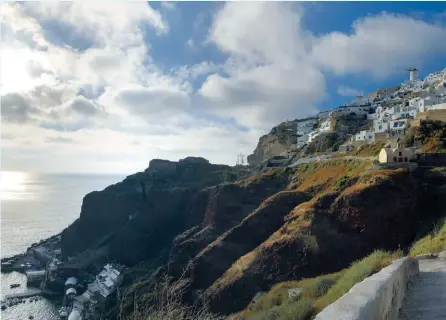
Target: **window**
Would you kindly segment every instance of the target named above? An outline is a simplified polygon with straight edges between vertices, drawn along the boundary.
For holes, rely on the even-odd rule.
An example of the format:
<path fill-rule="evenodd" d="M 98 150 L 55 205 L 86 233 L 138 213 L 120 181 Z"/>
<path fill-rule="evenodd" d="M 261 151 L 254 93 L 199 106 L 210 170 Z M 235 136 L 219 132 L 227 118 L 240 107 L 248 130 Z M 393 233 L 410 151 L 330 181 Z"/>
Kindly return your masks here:
<path fill-rule="evenodd" d="M 406 156 L 404 159 L 404 162 L 408 162 L 408 158 Z"/>
<path fill-rule="evenodd" d="M 394 162 L 398 161 L 397 160 L 397 158 L 395 157 L 393 157 Z"/>
<path fill-rule="evenodd" d="M 383 129 L 382 128 L 382 125 L 379 125 L 379 130 Z"/>
<path fill-rule="evenodd" d="M 402 162 L 403 159 L 402 158 L 398 158 L 398 162 Z"/>
<path fill-rule="evenodd" d="M 372 138 L 372 136 L 368 136 L 370 137 L 367 139 L 371 140 Z"/>
<path fill-rule="evenodd" d="M 399 157 L 403 156 L 402 155 L 402 152 L 399 152 Z"/>

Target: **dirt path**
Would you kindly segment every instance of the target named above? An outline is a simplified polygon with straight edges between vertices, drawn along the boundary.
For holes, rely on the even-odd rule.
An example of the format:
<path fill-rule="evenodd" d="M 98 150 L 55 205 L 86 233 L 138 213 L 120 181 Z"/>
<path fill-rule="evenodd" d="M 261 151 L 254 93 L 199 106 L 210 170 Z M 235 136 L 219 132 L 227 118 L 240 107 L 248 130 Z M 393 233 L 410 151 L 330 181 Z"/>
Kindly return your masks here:
<path fill-rule="evenodd" d="M 435 258 L 437 259 L 428 259 L 419 261 L 420 272 L 418 276 L 414 276 L 411 280 L 406 297 L 403 302 L 403 306 L 400 311 L 399 320 L 446 320 L 446 259 Z"/>

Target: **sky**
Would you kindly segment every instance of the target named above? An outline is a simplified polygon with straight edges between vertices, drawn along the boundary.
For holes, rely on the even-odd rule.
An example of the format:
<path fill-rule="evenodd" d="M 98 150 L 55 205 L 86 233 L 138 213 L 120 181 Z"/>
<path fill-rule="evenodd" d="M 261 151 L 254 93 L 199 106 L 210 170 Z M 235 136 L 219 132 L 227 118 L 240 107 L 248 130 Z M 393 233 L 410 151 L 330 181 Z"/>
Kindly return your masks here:
<path fill-rule="evenodd" d="M 421 77 L 446 68 L 446 2 L 131 2 L 45 2 L 0 3 L 1 17 L 0 72 L 1 122 L 1 169 L 6 170 L 57 173 L 131 173 L 145 169 L 152 158 L 177 161 L 188 156 L 202 156 L 214 163 L 235 165 L 238 153 L 251 154 L 261 136 L 283 121 L 307 117 L 350 101 L 357 95 L 366 94 L 378 88 L 399 84 L 408 78 L 407 68 L 417 67 Z"/>

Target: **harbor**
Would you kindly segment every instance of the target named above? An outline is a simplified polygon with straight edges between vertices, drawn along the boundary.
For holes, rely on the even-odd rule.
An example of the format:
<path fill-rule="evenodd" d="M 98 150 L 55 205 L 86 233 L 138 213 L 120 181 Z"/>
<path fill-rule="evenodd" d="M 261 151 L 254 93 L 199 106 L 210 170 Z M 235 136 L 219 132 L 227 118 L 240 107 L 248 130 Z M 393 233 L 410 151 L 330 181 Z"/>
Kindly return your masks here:
<path fill-rule="evenodd" d="M 98 268 L 96 271 L 86 270 L 92 256 L 79 256 L 63 259 L 59 245 L 60 237 L 56 236 L 32 245 L 25 253 L 10 258 L 2 259 L 2 274 L 21 273 L 26 279 L 26 283 L 9 283 L 10 289 L 16 291 L 4 295 L 1 304 L 1 309 L 6 312 L 11 308 L 15 308 L 20 304 L 36 302 L 49 297 L 60 306 L 57 318 L 62 319 L 72 319 L 86 320 L 95 319 L 95 315 L 99 314 L 108 298 L 115 293 L 117 288 L 123 280 L 123 273 L 124 267 L 113 263 L 104 264 L 102 270 Z M 35 317 L 31 313 L 30 317 Z"/>

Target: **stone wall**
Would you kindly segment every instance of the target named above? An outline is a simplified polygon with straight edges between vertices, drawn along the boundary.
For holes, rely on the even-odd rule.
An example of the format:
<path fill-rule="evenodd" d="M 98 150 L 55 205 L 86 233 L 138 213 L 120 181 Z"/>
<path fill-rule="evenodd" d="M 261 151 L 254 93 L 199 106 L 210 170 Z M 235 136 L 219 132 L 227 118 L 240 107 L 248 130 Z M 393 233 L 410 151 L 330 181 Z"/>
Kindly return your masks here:
<path fill-rule="evenodd" d="M 377 273 L 357 284 L 346 294 L 337 301 L 326 308 L 316 316 L 315 320 L 396 320 L 405 295 L 410 277 L 419 273 L 419 265 L 416 259 L 406 257 L 395 261 L 389 266 Z"/>
<path fill-rule="evenodd" d="M 441 121 L 446 122 L 446 110 L 442 109 L 444 110 L 430 110 L 426 112 L 419 112 L 416 117 L 417 119 L 426 120 L 426 119 L 431 120 L 437 120 Z"/>

